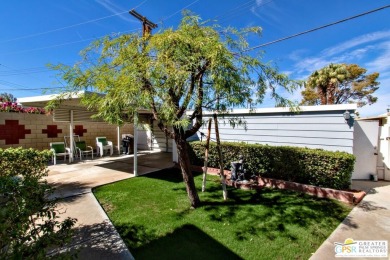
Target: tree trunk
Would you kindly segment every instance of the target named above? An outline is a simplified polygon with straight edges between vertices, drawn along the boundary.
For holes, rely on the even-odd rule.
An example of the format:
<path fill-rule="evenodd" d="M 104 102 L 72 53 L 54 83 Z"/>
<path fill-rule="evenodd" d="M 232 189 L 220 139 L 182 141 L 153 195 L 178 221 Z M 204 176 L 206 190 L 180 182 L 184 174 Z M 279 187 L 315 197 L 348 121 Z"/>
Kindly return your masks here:
<path fill-rule="evenodd" d="M 184 182 L 186 186 L 186 190 L 190 201 L 191 207 L 195 208 L 200 205 L 200 200 L 196 189 L 193 175 L 191 170 L 189 156 L 188 154 L 186 140 L 182 129 L 175 129 L 175 141 L 177 148 L 179 164 L 181 169 Z"/>

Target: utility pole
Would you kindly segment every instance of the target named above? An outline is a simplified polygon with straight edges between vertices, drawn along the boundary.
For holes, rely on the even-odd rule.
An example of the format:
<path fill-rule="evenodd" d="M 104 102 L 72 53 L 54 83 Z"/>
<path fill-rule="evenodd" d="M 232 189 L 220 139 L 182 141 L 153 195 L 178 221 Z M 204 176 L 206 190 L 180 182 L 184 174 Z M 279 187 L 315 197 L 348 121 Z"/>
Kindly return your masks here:
<path fill-rule="evenodd" d="M 129 11 L 130 14 L 142 22 L 143 31 L 142 34 L 143 37 L 148 37 L 151 33 L 152 29 L 159 27 L 145 17 L 141 15 L 133 9 Z M 133 151 L 134 157 L 134 165 L 133 172 L 134 176 L 138 176 L 137 153 L 138 151 L 137 147 L 138 141 L 138 129 L 137 131 L 138 123 L 138 115 L 137 110 L 134 115 L 134 147 Z M 145 47 L 144 45 L 143 48 Z"/>
<path fill-rule="evenodd" d="M 143 30 L 143 36 L 147 36 L 151 34 L 152 29 L 154 29 L 158 27 L 157 24 L 154 23 L 149 20 L 145 17 L 140 14 L 133 9 L 130 11 L 129 12 L 130 14 L 142 22 Z"/>

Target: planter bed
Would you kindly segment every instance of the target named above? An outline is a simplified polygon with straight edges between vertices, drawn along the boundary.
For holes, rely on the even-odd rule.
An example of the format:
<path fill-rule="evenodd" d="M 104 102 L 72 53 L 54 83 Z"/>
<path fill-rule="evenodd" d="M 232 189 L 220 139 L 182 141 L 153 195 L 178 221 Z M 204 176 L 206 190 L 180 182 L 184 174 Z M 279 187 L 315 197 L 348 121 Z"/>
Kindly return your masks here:
<path fill-rule="evenodd" d="M 347 203 L 354 204 L 358 204 L 363 198 L 367 194 L 363 191 L 353 190 L 339 190 L 298 183 L 287 181 L 274 179 L 270 178 L 258 177 L 257 180 L 252 180 L 247 182 L 235 181 L 230 181 L 230 171 L 224 169 L 224 173 L 227 178 L 226 184 L 233 187 L 243 189 L 260 189 L 264 187 L 292 190 L 305 193 L 311 195 L 322 198 L 326 198 L 335 199 Z M 216 175 L 219 173 L 219 169 L 213 168 L 208 167 L 207 171 L 209 175 L 210 174 Z M 193 166 L 193 170 L 202 172 L 204 167 L 198 166 Z"/>

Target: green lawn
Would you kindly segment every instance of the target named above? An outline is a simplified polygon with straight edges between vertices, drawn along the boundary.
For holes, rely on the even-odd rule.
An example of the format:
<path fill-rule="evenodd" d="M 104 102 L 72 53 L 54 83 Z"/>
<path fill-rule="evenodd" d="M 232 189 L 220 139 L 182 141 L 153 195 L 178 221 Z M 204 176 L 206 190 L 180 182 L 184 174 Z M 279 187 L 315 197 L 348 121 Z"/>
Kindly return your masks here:
<path fill-rule="evenodd" d="M 106 211 L 132 253 L 136 259 L 308 259 L 351 210 L 349 206 L 332 200 L 320 199 L 294 192 L 268 189 L 264 189 L 259 192 L 229 189 L 229 201 L 223 201 L 221 186 L 217 177 L 208 175 L 207 192 L 198 191 L 203 205 L 195 210 L 189 208 L 189 203 L 179 170 L 170 169 L 100 187 L 94 190 L 95 195 Z M 201 187 L 201 174 L 195 177 L 197 187 Z"/>

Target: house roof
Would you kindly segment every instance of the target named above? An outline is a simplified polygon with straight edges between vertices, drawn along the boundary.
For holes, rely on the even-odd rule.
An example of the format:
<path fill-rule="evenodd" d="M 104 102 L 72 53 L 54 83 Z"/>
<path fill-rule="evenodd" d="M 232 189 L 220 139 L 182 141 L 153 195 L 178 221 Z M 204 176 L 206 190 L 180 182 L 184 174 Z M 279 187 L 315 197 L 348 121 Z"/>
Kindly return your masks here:
<path fill-rule="evenodd" d="M 378 120 L 384 118 L 388 118 L 386 117 L 390 116 L 390 113 L 388 112 L 377 116 L 370 117 L 360 118 L 359 118 L 356 120 L 365 121 L 374 120 Z"/>
<path fill-rule="evenodd" d="M 354 112 L 357 108 L 357 104 L 337 104 L 335 105 L 329 105 L 307 106 L 299 106 L 299 111 L 304 112 L 310 112 L 331 111 L 346 111 L 346 110 Z M 288 107 L 274 107 L 272 108 L 258 108 L 253 110 L 245 109 L 234 109 L 228 114 L 258 114 L 281 113 L 285 113 L 294 112 Z M 203 115 L 209 115 L 215 113 L 212 111 L 203 111 Z M 186 113 L 191 113 L 191 110 Z"/>

